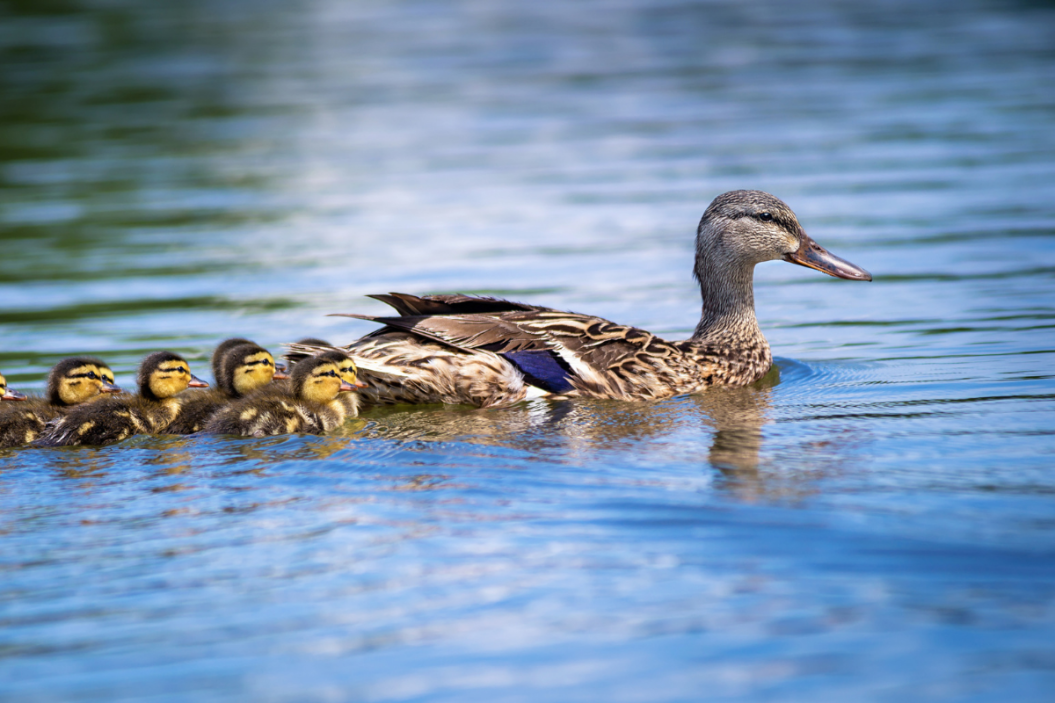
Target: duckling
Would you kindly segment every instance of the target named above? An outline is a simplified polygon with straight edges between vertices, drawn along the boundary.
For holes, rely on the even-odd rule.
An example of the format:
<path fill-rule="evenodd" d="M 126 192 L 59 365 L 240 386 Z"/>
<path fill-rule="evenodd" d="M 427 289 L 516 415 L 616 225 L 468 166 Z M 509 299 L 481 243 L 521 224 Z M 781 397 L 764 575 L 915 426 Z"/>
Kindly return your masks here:
<path fill-rule="evenodd" d="M 191 434 L 202 430 L 212 415 L 233 399 L 242 397 L 271 383 L 274 378 L 284 379 L 289 377 L 277 373 L 274 358 L 267 350 L 254 343 L 239 339 L 229 339 L 220 344 L 214 352 L 212 359 L 217 388 L 213 389 L 189 392 L 181 396 L 181 410 L 178 417 L 164 431 L 169 434 Z"/>
<path fill-rule="evenodd" d="M 26 400 L 26 396 L 20 392 L 9 389 L 6 380 L 2 374 L 0 374 L 0 400 L 19 401 Z"/>
<path fill-rule="evenodd" d="M 369 386 L 358 380 L 358 369 L 355 362 L 349 355 L 339 362 L 339 372 L 343 380 L 357 389 L 363 389 Z M 361 403 L 361 393 L 342 393 L 338 396 L 338 400 L 345 408 L 346 418 L 353 418 L 359 415 Z M 316 338 L 304 338 L 293 344 L 306 347 L 333 347 L 329 342 Z M 305 351 L 289 351 L 284 357 L 293 364 L 297 364 L 307 359 L 313 358 L 311 354 Z"/>
<path fill-rule="evenodd" d="M 137 378 L 139 396 L 127 394 L 90 403 L 73 409 L 33 444 L 37 446 L 55 446 L 104 445 L 117 442 L 135 434 L 146 433 L 161 433 L 180 413 L 181 399 L 176 395 L 190 387 L 208 387 L 207 383 L 193 376 L 186 361 L 180 355 L 167 351 L 161 351 L 148 355 L 141 364 Z"/>
<path fill-rule="evenodd" d="M 205 429 L 208 433 L 259 437 L 291 433 L 321 434 L 341 425 L 347 416 L 346 406 L 338 398 L 340 393 L 352 391 L 356 388 L 341 377 L 341 369 L 348 357 L 342 352 L 328 352 L 299 361 L 292 371 L 290 381 L 291 393 L 285 393 L 278 390 L 258 392 L 253 396 L 236 401 L 225 407 L 210 420 Z"/>
<path fill-rule="evenodd" d="M 75 357 L 62 360 L 51 369 L 45 396 L 18 403 L 5 403 L 0 409 L 0 448 L 18 446 L 31 442 L 44 433 L 48 424 L 62 417 L 73 407 L 122 390 L 113 384 L 113 373 L 103 361 L 89 357 Z M 5 400 L 12 394 L 25 399 L 24 395 L 7 390 L 5 381 Z"/>

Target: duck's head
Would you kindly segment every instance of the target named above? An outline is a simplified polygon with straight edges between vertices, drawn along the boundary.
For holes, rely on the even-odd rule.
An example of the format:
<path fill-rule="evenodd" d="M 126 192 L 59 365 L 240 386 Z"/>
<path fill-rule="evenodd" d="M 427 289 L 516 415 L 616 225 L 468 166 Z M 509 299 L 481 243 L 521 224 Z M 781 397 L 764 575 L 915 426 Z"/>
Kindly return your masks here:
<path fill-rule="evenodd" d="M 10 401 L 25 400 L 26 396 L 20 392 L 9 389 L 5 378 L 0 373 L 0 400 L 8 400 Z"/>
<path fill-rule="evenodd" d="M 268 384 L 276 377 L 283 378 L 287 377 L 276 373 L 276 366 L 273 356 L 265 349 L 252 342 L 227 347 L 223 353 L 219 365 L 219 372 L 216 378 L 218 385 L 224 393 L 232 397 L 240 397 Z"/>
<path fill-rule="evenodd" d="M 256 344 L 250 340 L 243 338 L 229 338 L 220 343 L 215 349 L 211 358 L 211 366 L 214 379 L 216 379 L 218 384 L 223 371 L 222 364 L 225 356 L 227 352 L 235 347 L 247 344 Z"/>
<path fill-rule="evenodd" d="M 350 357 L 339 352 L 326 352 L 333 355 L 335 359 L 340 356 L 344 358 L 338 362 L 338 367 L 340 375 L 343 381 L 352 387 L 353 390 L 367 388 L 368 385 L 358 380 L 357 376 L 358 372 L 357 365 Z"/>
<path fill-rule="evenodd" d="M 66 406 L 76 405 L 93 399 L 104 393 L 116 393 L 122 390 L 113 384 L 114 378 L 113 373 L 106 364 L 97 359 L 88 357 L 76 357 L 65 359 L 54 366 L 49 374 L 47 392 L 48 401 L 53 405 Z"/>
<path fill-rule="evenodd" d="M 697 234 L 697 277 L 709 276 L 716 266 L 721 270 L 735 270 L 766 261 L 782 259 L 789 262 L 815 269 L 832 276 L 852 280 L 872 281 L 871 273 L 830 253 L 810 238 L 799 223 L 793 211 L 781 200 L 765 192 L 740 190 L 725 193 L 715 198 L 702 217 Z"/>
<path fill-rule="evenodd" d="M 291 374 L 291 383 L 293 394 L 301 399 L 322 403 L 328 403 L 334 400 L 340 392 L 354 391 L 356 386 L 342 378 L 341 368 L 350 360 L 343 352 L 334 351 L 305 359 L 297 363 Z"/>
<path fill-rule="evenodd" d="M 141 364 L 137 379 L 140 395 L 150 400 L 161 400 L 172 397 L 190 387 L 207 387 L 208 383 L 192 375 L 188 364 L 180 355 L 167 351 L 160 351 L 148 355 Z"/>

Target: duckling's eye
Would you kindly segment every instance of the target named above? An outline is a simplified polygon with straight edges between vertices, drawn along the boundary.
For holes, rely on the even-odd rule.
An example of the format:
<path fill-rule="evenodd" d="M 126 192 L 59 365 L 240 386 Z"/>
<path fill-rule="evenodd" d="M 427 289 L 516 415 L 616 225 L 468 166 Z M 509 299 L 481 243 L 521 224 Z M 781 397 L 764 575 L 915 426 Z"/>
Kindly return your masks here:
<path fill-rule="evenodd" d="M 100 380 L 100 378 L 95 372 L 89 371 L 86 375 L 88 379 L 96 380 Z"/>
<path fill-rule="evenodd" d="M 765 222 L 769 222 L 773 220 L 773 215 L 769 212 L 763 212 L 758 215 L 760 220 Z"/>

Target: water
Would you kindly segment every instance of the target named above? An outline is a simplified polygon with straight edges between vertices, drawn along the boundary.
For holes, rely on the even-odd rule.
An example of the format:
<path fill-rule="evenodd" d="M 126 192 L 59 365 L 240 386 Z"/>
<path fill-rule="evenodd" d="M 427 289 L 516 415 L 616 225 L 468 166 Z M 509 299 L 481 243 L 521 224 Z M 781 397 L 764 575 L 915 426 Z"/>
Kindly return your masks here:
<path fill-rule="evenodd" d="M 41 390 L 47 368 L 65 354 L 92 352 L 109 360 L 126 386 L 146 351 L 174 348 L 204 374 L 212 345 L 232 333 L 272 346 L 308 335 L 349 342 L 373 326 L 325 313 L 384 311 L 363 294 L 388 291 L 487 293 L 600 315 L 676 338 L 691 334 L 699 303 L 690 275 L 694 225 L 712 197 L 732 188 L 762 188 L 788 201 L 817 242 L 874 273 L 874 284 L 847 283 L 778 262 L 758 267 L 755 302 L 779 368 L 756 387 L 646 403 L 534 401 L 501 411 L 431 408 L 375 410 L 330 436 L 246 440 L 140 437 L 110 448 L 0 452 L 0 699 L 23 701 L 308 701 L 745 700 L 1050 700 L 1055 686 L 1055 337 L 1055 8 L 1045 2 L 702 3 L 234 2 L 9 4 L 0 21 L 0 367 L 16 389 Z"/>

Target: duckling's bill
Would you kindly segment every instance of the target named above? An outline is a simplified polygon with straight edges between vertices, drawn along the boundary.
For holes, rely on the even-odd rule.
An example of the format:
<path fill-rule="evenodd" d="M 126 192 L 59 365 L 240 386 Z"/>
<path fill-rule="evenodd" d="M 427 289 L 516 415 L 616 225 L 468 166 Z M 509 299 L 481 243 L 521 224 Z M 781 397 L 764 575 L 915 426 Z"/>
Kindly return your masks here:
<path fill-rule="evenodd" d="M 785 261 L 814 269 L 834 277 L 851 280 L 872 281 L 872 275 L 867 271 L 829 252 L 818 244 L 800 227 L 798 232 L 800 243 L 799 249 L 784 256 Z"/>
<path fill-rule="evenodd" d="M 27 399 L 26 395 L 20 392 L 10 389 L 5 389 L 3 394 L 0 398 L 0 400 L 11 401 L 22 401 Z"/>
<path fill-rule="evenodd" d="M 187 386 L 190 388 L 205 388 L 209 387 L 209 383 L 191 374 L 191 379 Z"/>

